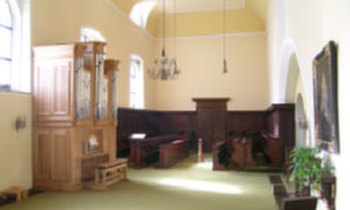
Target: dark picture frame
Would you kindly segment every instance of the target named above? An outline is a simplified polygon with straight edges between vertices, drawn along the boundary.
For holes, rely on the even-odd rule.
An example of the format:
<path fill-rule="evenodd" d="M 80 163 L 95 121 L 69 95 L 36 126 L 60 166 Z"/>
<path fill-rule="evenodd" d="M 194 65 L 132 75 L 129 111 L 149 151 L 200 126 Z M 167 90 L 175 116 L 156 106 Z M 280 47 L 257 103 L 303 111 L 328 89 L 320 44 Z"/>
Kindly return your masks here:
<path fill-rule="evenodd" d="M 314 96 L 315 124 L 315 135 L 316 145 L 323 149 L 332 153 L 340 153 L 339 142 L 338 122 L 338 118 L 337 87 L 337 49 L 336 45 L 334 41 L 330 41 L 323 49 L 315 58 L 313 62 L 313 74 Z"/>

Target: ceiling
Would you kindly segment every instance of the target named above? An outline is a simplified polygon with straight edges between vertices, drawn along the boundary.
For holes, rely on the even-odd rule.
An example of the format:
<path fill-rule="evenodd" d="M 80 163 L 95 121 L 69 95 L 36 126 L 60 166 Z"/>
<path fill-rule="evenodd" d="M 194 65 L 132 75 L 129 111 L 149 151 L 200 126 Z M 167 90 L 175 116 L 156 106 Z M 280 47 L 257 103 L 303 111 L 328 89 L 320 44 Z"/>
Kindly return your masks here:
<path fill-rule="evenodd" d="M 224 1 L 225 1 L 225 5 L 226 9 L 242 9 L 248 7 L 252 7 L 256 10 L 260 10 L 259 13 L 266 13 L 267 10 L 268 0 L 164 0 L 166 5 L 166 11 L 170 13 L 174 13 L 174 2 L 176 5 L 176 13 L 187 13 L 209 11 L 222 10 Z M 158 2 L 158 7 L 162 5 L 163 0 L 112 0 L 124 13 L 129 14 L 134 4 L 143 1 L 154 1 Z"/>
<path fill-rule="evenodd" d="M 268 5 L 269 0 L 165 0 L 166 10 L 170 20 L 174 12 L 174 3 L 176 3 L 176 10 L 178 22 L 177 25 L 180 32 L 179 36 L 193 35 L 202 35 L 220 33 L 221 30 L 218 24 L 221 20 L 224 3 L 227 10 L 227 32 L 232 33 L 262 31 L 266 28 Z M 150 32 L 154 36 L 158 38 L 161 30 L 162 8 L 163 0 L 111 0 L 118 8 L 128 16 L 129 16 L 134 5 L 140 2 L 149 1 L 154 1 L 158 3 L 156 5 L 149 14 L 146 30 Z"/>
<path fill-rule="evenodd" d="M 174 13 L 175 11 L 175 5 L 176 7 L 176 13 L 189 13 L 198 12 L 211 11 L 222 10 L 224 6 L 224 0 L 164 0 L 164 1 L 166 8 L 166 12 L 170 13 Z M 225 8 L 228 9 L 240 9 L 245 7 L 246 0 L 225 0 Z M 162 6 L 163 4 L 163 0 L 155 0 L 159 3 L 158 4 Z M 148 0 L 143 0 L 146 1 Z"/>

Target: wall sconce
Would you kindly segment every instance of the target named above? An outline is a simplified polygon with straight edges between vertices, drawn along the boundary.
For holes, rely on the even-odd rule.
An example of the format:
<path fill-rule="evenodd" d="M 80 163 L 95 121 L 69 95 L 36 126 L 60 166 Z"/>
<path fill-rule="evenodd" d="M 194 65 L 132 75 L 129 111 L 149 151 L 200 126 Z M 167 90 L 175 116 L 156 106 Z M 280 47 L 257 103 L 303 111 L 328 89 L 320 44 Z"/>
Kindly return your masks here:
<path fill-rule="evenodd" d="M 19 114 L 16 118 L 15 123 L 15 128 L 17 132 L 20 130 L 25 128 L 26 126 L 26 116 L 24 115 L 20 116 Z"/>

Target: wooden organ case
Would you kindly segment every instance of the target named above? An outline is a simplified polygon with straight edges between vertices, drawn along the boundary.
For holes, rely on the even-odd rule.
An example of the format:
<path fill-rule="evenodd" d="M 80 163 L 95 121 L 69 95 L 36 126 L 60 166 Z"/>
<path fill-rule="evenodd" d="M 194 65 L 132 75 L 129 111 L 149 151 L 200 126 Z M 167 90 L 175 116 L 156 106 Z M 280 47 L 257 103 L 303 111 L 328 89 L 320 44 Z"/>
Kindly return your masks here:
<path fill-rule="evenodd" d="M 112 161 L 116 159 L 116 129 L 117 123 L 116 119 L 117 105 L 116 97 L 117 85 L 117 72 L 118 60 L 104 60 L 106 43 L 100 42 L 82 42 L 84 43 L 65 44 L 49 46 L 34 47 L 33 95 L 34 121 L 34 143 L 33 147 L 34 155 L 34 188 L 39 190 L 70 191 L 80 190 L 86 183 L 94 178 L 94 169 L 96 165 L 102 162 Z"/>

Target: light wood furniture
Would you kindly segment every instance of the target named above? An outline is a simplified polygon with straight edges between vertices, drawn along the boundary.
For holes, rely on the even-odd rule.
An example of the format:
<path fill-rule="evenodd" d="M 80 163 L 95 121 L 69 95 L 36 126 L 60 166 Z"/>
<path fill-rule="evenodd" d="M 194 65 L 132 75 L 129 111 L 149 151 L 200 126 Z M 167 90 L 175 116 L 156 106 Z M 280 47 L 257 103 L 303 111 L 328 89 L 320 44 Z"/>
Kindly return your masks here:
<path fill-rule="evenodd" d="M 94 178 L 94 180 L 88 183 L 87 182 L 87 186 L 93 189 L 98 190 L 103 190 L 107 189 L 108 186 L 117 182 L 121 180 L 127 180 L 127 159 L 125 158 L 119 158 L 117 160 L 98 164 L 95 168 L 94 173 L 95 173 Z"/>
<path fill-rule="evenodd" d="M 28 198 L 28 190 L 26 188 L 17 186 L 13 186 L 9 188 L 2 192 L 0 197 L 2 197 L 2 199 L 7 199 L 8 196 L 16 196 L 16 201 L 22 201 L 20 200 Z"/>
<path fill-rule="evenodd" d="M 101 42 L 86 42 L 79 43 L 44 46 L 34 48 L 33 95 L 34 123 L 34 188 L 40 190 L 69 191 L 76 191 L 82 188 L 86 182 L 94 178 L 93 170 L 100 162 L 114 161 L 116 156 L 116 129 L 117 123 L 113 116 L 116 116 L 116 81 L 118 60 L 104 60 L 106 44 Z"/>

